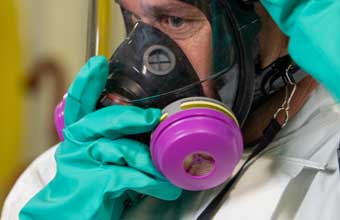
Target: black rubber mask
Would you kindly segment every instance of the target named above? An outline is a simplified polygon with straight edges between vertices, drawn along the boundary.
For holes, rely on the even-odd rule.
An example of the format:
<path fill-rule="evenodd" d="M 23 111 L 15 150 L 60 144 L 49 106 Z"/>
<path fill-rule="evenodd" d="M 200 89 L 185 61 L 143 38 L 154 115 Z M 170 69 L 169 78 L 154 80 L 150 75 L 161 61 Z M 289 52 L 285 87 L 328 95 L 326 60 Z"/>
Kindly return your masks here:
<path fill-rule="evenodd" d="M 97 106 L 102 107 L 114 104 L 121 104 L 136 105 L 142 107 L 154 107 L 163 108 L 177 99 L 195 96 L 205 96 L 221 101 L 234 112 L 241 125 L 246 119 L 252 105 L 255 88 L 255 79 L 254 48 L 255 40 L 259 27 L 259 21 L 253 10 L 243 9 L 236 0 L 225 1 L 221 0 L 207 0 L 187 1 L 167 0 L 163 5 L 182 4 L 177 10 L 182 12 L 175 15 L 176 11 L 167 14 L 167 10 L 163 9 L 158 10 L 162 5 L 152 1 L 136 1 L 136 6 L 143 5 L 138 10 L 132 7 L 131 12 L 124 8 L 124 2 L 129 0 L 122 0 L 122 14 L 124 18 L 127 33 L 127 37 L 113 55 L 110 61 L 110 73 L 104 93 Z M 171 22 L 180 25 L 183 21 L 194 25 L 197 14 L 199 18 L 206 21 L 203 25 L 210 25 L 211 36 L 206 37 L 212 40 L 204 43 L 209 43 L 212 49 L 211 53 L 205 53 L 200 47 L 207 47 L 206 44 L 192 46 L 189 50 L 190 59 L 186 55 L 178 44 L 178 40 L 185 41 L 176 37 L 178 36 L 162 26 Z M 211 71 L 204 73 L 200 73 L 200 78 L 189 60 L 199 58 L 204 62 L 208 61 L 211 65 Z M 195 39 L 195 33 L 202 29 L 193 26 L 186 30 L 195 30 L 189 38 Z M 194 13 L 181 17 L 187 7 Z M 165 18 L 167 22 L 159 21 Z"/>
<path fill-rule="evenodd" d="M 146 108 L 151 107 L 163 108 L 168 104 L 178 99 L 193 96 L 203 96 L 201 85 L 197 75 L 192 66 L 182 51 L 173 40 L 157 29 L 145 23 L 138 22 L 121 45 L 115 52 L 110 61 L 110 73 L 104 93 L 98 104 L 98 108 L 115 104 L 124 104 L 135 105 Z"/>

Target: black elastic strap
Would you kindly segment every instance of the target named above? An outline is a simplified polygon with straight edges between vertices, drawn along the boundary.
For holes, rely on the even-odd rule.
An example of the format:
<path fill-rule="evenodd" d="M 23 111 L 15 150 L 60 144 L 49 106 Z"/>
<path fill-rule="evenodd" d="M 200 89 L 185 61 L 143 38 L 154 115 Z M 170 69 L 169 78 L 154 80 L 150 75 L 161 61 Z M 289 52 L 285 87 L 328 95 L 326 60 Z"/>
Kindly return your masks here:
<path fill-rule="evenodd" d="M 252 152 L 251 154 L 243 164 L 239 170 L 229 181 L 224 187 L 218 194 L 202 212 L 197 219 L 198 220 L 211 220 L 217 212 L 223 203 L 224 199 L 227 194 L 232 188 L 238 179 L 241 177 L 250 161 L 255 157 L 261 153 L 272 141 L 276 135 L 281 129 L 281 126 L 276 119 L 272 119 L 271 121 L 264 131 L 259 143 Z"/>
<path fill-rule="evenodd" d="M 279 91 L 286 86 L 291 83 L 287 83 L 287 74 L 289 75 L 289 79 L 293 81 L 294 83 L 298 83 L 309 75 L 301 69 L 295 64 L 289 55 L 287 55 L 277 59 L 266 67 L 262 69 L 259 67 L 257 67 L 256 82 L 256 87 L 255 91 L 253 104 L 252 108 L 255 109 L 263 104 L 267 99 L 267 97 Z"/>
<path fill-rule="evenodd" d="M 240 1 L 246 4 L 253 4 L 259 1 L 260 0 L 242 0 Z"/>

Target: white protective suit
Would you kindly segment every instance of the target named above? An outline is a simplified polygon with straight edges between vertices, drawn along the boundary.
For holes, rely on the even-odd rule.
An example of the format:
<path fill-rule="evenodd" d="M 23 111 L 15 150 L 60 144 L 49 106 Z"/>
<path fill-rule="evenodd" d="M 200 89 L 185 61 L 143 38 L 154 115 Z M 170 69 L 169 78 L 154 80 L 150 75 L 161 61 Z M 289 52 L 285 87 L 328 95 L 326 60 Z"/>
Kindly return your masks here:
<path fill-rule="evenodd" d="M 340 219 L 340 176 L 338 164 L 337 151 L 340 139 L 340 112 L 339 107 L 322 87 L 318 87 L 300 111 L 290 120 L 288 124 L 277 136 L 262 156 L 248 169 L 232 191 L 215 217 L 215 219 L 250 220 L 261 220 L 278 219 L 335 220 Z M 160 219 L 164 220 L 187 219 L 195 219 L 209 203 L 223 186 L 211 190 L 200 192 L 185 192 L 177 201 L 167 202 L 148 197 L 143 199 L 140 203 L 124 212 L 123 219 L 140 220 Z M 39 191 L 55 176 L 56 166 L 54 158 L 55 147 L 46 152 L 34 161 L 20 177 L 7 198 L 3 209 L 2 220 L 18 220 L 18 214 L 26 202 Z"/>

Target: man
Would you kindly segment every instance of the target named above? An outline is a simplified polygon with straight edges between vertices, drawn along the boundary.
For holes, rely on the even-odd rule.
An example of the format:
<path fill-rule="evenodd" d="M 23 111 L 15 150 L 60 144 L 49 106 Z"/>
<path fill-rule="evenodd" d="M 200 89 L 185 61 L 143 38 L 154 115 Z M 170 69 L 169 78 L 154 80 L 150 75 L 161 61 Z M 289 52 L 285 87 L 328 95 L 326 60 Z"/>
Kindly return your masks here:
<path fill-rule="evenodd" d="M 128 66 L 122 58 L 129 57 L 128 64 L 138 69 L 141 54 L 137 53 L 137 58 L 130 56 L 131 48 L 143 50 L 151 36 L 161 36 L 160 42 L 176 53 L 176 63 L 185 64 L 182 79 L 187 76 L 186 81 L 177 80 L 175 85 L 182 89 L 180 94 L 172 87 L 164 91 L 158 96 L 153 93 L 134 98 L 138 93 L 126 92 L 123 99 L 120 87 L 112 90 L 121 92 L 115 98 L 148 107 L 149 103 L 169 102 L 178 97 L 196 93 L 223 101 L 233 110 L 243 128 L 245 143 L 251 143 L 261 138 L 262 133 L 277 111 L 276 119 L 283 128 L 270 144 L 243 172 L 229 192 L 225 194 L 218 210 L 213 209 L 214 219 L 337 219 L 340 214 L 337 209 L 339 197 L 339 171 L 336 154 L 340 130 L 340 114 L 337 106 L 322 87 L 318 87 L 309 76 L 301 80 L 295 90 L 295 83 L 287 90 L 275 91 L 274 95 L 264 97 L 257 103 L 250 103 L 254 98 L 253 84 L 256 80 L 248 76 L 249 65 L 242 64 L 239 54 L 243 54 L 245 60 L 253 58 L 253 40 L 248 44 L 238 38 L 248 26 L 237 29 L 224 13 L 231 8 L 229 4 L 218 5 L 221 1 L 137 0 L 121 0 L 120 4 L 124 13 L 129 37 L 116 52 L 111 61 L 111 68 L 118 72 L 123 65 L 123 71 L 128 71 Z M 144 110 L 135 107 L 115 106 L 94 111 L 105 84 L 109 66 L 104 59 L 98 57 L 91 60 L 82 70 L 69 90 L 65 112 L 65 141 L 59 145 L 55 155 L 56 165 L 53 159 L 55 147 L 37 159 L 18 181 L 6 202 L 3 215 L 5 219 L 61 219 L 197 219 L 229 181 L 212 189 L 199 192 L 182 191 L 170 183 L 153 168 L 147 146 L 125 137 L 152 130 L 159 123 L 160 113 L 157 109 Z M 261 66 L 265 69 L 286 53 L 286 39 L 277 29 L 261 6 L 257 4 L 257 11 L 261 16 L 263 26 L 259 36 Z M 157 70 L 147 67 L 147 71 L 139 72 L 155 77 Z M 139 41 L 135 44 L 134 39 L 146 40 L 138 48 Z M 193 86 L 200 82 L 201 88 L 194 91 Z M 289 73 L 290 66 L 286 67 L 283 74 Z M 251 19 L 247 24 L 256 23 L 257 19 Z M 284 113 L 279 111 L 283 102 Z M 251 116 L 247 114 L 252 107 Z M 168 95 L 162 100 L 162 94 Z M 236 46 L 243 42 L 243 47 Z"/>

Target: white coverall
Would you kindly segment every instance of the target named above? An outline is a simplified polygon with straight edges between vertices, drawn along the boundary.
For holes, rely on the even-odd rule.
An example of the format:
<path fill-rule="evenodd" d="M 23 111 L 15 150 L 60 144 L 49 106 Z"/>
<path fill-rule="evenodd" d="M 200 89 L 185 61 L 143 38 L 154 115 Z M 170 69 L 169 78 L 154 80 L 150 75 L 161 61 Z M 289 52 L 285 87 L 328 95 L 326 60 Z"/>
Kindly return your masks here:
<path fill-rule="evenodd" d="M 291 119 L 286 127 L 281 131 L 270 145 L 267 150 L 245 173 L 227 198 L 214 219 L 253 220 L 286 219 L 327 220 L 335 220 L 340 219 L 340 176 L 336 151 L 339 145 L 340 137 L 340 112 L 339 107 L 323 87 L 318 87 L 300 111 Z M 195 219 L 209 203 L 223 186 L 211 190 L 200 192 L 185 192 L 178 200 L 170 202 L 162 201 L 149 197 L 144 198 L 140 203 L 130 208 L 123 213 L 122 219 L 141 220 L 160 219 L 164 220 L 187 219 Z M 16 182 L 5 203 L 2 215 L 2 220 L 17 220 L 19 212 L 25 204 L 31 198 L 39 191 L 55 176 L 56 166 L 54 158 L 55 146 L 43 154 L 32 163 Z"/>

